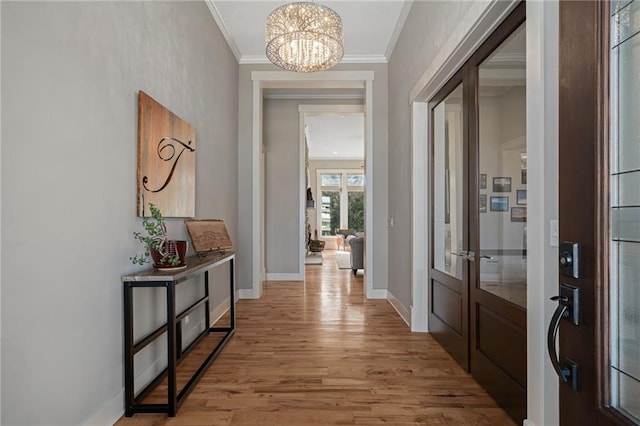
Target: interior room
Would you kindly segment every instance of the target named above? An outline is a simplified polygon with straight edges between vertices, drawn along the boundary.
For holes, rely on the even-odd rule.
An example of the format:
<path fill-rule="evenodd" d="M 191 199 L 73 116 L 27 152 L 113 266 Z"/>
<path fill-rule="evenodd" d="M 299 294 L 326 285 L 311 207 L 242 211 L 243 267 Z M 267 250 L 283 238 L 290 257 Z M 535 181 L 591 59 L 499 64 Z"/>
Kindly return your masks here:
<path fill-rule="evenodd" d="M 543 1 L 351 1 L 303 2 L 203 0 L 126 2 L 0 1 L 0 423 L 8 425 L 315 424 L 468 424 L 505 425 L 640 424 L 638 287 L 639 161 L 637 122 L 637 1 L 605 2 Z M 313 21 L 313 29 L 294 30 Z"/>

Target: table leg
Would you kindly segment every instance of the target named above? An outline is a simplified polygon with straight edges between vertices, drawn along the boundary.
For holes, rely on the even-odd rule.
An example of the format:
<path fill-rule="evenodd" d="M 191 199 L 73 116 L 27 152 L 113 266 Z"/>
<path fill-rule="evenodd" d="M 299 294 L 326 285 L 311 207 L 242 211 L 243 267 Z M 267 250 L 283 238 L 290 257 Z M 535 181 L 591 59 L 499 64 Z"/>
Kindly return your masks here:
<path fill-rule="evenodd" d="M 206 270 L 204 274 L 204 290 L 206 299 L 205 304 L 205 329 L 208 329 L 207 330 L 211 327 L 210 320 L 210 311 L 209 288 L 209 270 Z"/>
<path fill-rule="evenodd" d="M 124 341 L 125 361 L 124 365 L 125 381 L 125 416 L 130 418 L 133 414 L 134 394 L 133 362 L 134 364 L 133 341 L 133 290 L 130 284 L 126 283 L 124 287 Z"/>
<path fill-rule="evenodd" d="M 168 416 L 173 417 L 176 415 L 177 403 L 176 362 L 177 364 L 176 349 L 176 322 L 175 299 L 175 286 L 170 282 L 165 283 L 167 291 L 167 330 L 168 350 L 167 354 L 168 358 L 167 374 L 168 386 Z"/>
<path fill-rule="evenodd" d="M 230 328 L 235 331 L 235 261 L 232 257 L 229 262 L 230 266 Z"/>

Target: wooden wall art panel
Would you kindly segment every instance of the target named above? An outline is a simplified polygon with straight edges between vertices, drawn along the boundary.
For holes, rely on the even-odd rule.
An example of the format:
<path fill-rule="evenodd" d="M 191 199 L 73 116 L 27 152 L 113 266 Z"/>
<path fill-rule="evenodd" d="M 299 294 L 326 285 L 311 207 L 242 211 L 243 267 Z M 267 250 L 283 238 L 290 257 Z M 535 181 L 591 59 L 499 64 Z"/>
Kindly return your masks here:
<path fill-rule="evenodd" d="M 193 250 L 197 253 L 201 253 L 211 251 L 229 250 L 233 249 L 233 244 L 228 233 L 226 226 L 222 220 L 214 219 L 201 219 L 199 220 L 186 220 L 185 224 L 192 243 Z"/>
<path fill-rule="evenodd" d="M 142 91 L 139 91 L 138 106 L 138 154 L 137 187 L 138 204 L 137 213 L 139 217 L 150 215 L 149 204 L 151 203 L 157 206 L 165 217 L 195 217 L 195 180 L 196 150 L 195 129 L 188 123 L 173 113 Z"/>

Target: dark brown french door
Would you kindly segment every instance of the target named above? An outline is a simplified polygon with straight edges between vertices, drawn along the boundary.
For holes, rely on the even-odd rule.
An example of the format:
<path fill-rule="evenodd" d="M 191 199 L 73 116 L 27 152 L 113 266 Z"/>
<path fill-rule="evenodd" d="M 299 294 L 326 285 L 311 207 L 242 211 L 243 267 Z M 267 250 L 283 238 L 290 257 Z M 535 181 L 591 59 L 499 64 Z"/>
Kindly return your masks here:
<path fill-rule="evenodd" d="M 478 381 L 517 422 L 521 423 L 526 416 L 526 216 L 526 49 L 525 6 L 522 2 L 480 47 L 456 75 L 430 102 L 431 123 L 432 173 L 431 204 L 432 208 L 429 329 L 432 334 L 464 368 L 468 370 Z"/>
<path fill-rule="evenodd" d="M 526 73 L 526 39 L 525 6 L 523 2 L 498 28 L 469 60 L 471 95 L 470 105 L 475 106 L 475 112 L 470 115 L 470 155 L 475 161 L 470 164 L 471 177 L 470 198 L 476 200 L 474 208 L 470 209 L 470 243 L 477 255 L 475 263 L 471 267 L 470 303 L 471 373 L 482 385 L 519 424 L 526 418 L 527 338 L 526 312 L 527 260 Z"/>
<path fill-rule="evenodd" d="M 429 331 L 465 370 L 469 371 L 469 270 L 467 260 L 469 243 L 468 238 L 468 156 L 468 108 L 465 104 L 470 97 L 463 92 L 469 88 L 462 80 L 463 72 L 458 72 L 445 86 L 430 103 L 431 141 L 432 198 L 431 203 L 431 234 L 432 254 L 429 285 Z"/>
<path fill-rule="evenodd" d="M 560 309 L 566 309 L 571 314 L 559 320 L 559 352 L 550 344 L 550 355 L 560 375 L 560 425 L 591 424 L 640 424 L 640 283 L 640 118 L 640 3 L 632 1 L 593 2 L 560 1 L 559 176 L 560 241 L 560 260 L 568 267 L 559 269 L 559 295 L 567 297 L 558 301 Z"/>

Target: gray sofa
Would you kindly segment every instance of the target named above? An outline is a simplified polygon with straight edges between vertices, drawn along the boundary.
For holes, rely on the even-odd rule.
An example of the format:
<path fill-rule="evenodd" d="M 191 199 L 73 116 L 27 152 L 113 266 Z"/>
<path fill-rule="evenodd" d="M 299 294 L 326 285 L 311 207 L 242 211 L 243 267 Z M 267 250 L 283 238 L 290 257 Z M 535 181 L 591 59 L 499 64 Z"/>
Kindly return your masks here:
<path fill-rule="evenodd" d="M 351 259 L 351 268 L 355 276 L 359 269 L 364 269 L 364 236 L 359 236 L 351 235 L 346 238 L 346 242 L 350 245 Z"/>

